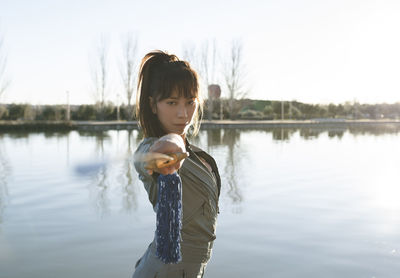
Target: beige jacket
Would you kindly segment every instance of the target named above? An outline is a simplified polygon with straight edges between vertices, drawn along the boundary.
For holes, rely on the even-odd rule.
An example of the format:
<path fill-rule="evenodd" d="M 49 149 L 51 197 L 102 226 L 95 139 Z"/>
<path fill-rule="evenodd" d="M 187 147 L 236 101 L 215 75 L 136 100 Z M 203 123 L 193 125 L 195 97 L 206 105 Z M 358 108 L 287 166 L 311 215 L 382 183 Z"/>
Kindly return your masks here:
<path fill-rule="evenodd" d="M 184 163 L 178 172 L 182 181 L 182 194 L 183 210 L 181 252 L 182 252 L 182 262 L 199 263 L 205 263 L 210 259 L 212 246 L 216 236 L 215 237 L 217 215 L 219 212 L 218 205 L 221 183 L 219 173 L 214 159 L 204 151 L 194 146 L 192 146 L 186 140 L 186 148 L 189 153 L 189 157 L 185 159 Z M 157 201 L 158 190 L 157 181 L 157 174 L 149 175 L 144 168 L 144 162 L 135 162 L 135 168 L 139 174 L 139 178 L 143 183 L 154 209 Z M 142 154 L 147 152 L 151 146 L 158 138 L 150 137 L 143 140 L 139 145 L 135 154 Z M 211 173 L 201 161 L 199 156 L 209 163 L 213 170 Z"/>

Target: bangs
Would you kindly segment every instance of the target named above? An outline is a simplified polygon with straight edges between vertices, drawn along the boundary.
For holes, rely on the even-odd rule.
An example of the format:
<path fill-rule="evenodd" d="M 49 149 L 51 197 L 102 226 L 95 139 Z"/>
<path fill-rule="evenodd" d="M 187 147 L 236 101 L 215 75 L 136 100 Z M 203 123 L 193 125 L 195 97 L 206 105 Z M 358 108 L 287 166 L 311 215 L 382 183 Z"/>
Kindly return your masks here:
<path fill-rule="evenodd" d="M 197 74 L 193 71 L 187 68 L 177 67 L 172 70 L 166 71 L 164 72 L 164 76 L 162 76 L 158 87 L 155 92 L 156 96 L 155 96 L 158 101 L 171 97 L 173 95 L 178 97 L 193 98 L 198 98 L 199 91 L 197 79 Z"/>

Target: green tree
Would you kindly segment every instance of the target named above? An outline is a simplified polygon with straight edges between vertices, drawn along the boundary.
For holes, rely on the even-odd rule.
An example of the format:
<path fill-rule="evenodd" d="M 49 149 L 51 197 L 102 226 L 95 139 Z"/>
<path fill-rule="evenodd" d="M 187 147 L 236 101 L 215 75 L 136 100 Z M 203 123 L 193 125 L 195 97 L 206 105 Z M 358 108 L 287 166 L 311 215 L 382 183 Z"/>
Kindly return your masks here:
<path fill-rule="evenodd" d="M 96 110 L 94 106 L 95 105 L 80 105 L 76 112 L 73 112 L 71 116 L 73 120 L 87 121 L 88 120 L 96 120 Z"/>
<path fill-rule="evenodd" d="M 24 119 L 24 113 L 27 106 L 26 104 L 10 104 L 8 107 L 8 111 L 9 111 L 7 119 L 10 120 L 20 120 Z"/>

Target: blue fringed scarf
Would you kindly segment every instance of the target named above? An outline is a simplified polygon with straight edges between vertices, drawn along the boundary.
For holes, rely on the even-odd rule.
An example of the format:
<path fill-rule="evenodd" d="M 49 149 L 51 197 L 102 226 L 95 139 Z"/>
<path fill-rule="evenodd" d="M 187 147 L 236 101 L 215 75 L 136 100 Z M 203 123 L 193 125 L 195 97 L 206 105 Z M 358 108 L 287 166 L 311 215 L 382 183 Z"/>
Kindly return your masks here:
<path fill-rule="evenodd" d="M 158 258 L 166 264 L 173 263 L 178 263 L 181 259 L 180 242 L 181 238 L 182 218 L 182 184 L 180 176 L 176 173 L 168 175 L 159 175 L 157 182 L 158 182 L 157 218 L 156 239 L 156 254 Z"/>

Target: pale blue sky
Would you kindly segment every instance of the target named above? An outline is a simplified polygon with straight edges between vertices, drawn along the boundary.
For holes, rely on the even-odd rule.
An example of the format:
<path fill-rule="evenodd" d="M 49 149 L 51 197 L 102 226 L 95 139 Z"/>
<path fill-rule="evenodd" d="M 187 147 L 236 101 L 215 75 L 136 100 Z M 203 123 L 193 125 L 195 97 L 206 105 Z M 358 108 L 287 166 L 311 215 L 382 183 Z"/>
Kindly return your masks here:
<path fill-rule="evenodd" d="M 291 0 L 261 1 L 251 0 L 241 1 L 231 0 L 175 1 L 71 0 L 38 0 L 32 1 L 0 0 L 0 30 L 5 39 L 5 48 L 8 59 L 7 71 L 12 80 L 12 84 L 0 101 L 5 102 L 27 102 L 38 104 L 66 102 L 66 91 L 70 91 L 71 103 L 94 103 L 94 98 L 90 92 L 92 84 L 89 67 L 89 55 L 101 33 L 107 35 L 110 41 L 110 68 L 113 72 L 112 89 L 107 99 L 114 101 L 121 87 L 117 64 L 120 53 L 120 38 L 129 31 L 135 33 L 139 39 L 139 57 L 154 49 L 160 49 L 181 55 L 183 44 L 190 42 L 199 46 L 204 40 L 215 38 L 222 56 L 227 54 L 229 43 L 232 39 L 241 38 L 244 45 L 244 59 L 247 71 L 247 86 L 250 90 L 248 97 L 255 99 L 281 99 L 317 103 L 342 102 L 356 100 L 367 103 L 400 101 L 400 0 L 341 0 L 333 1 Z"/>

